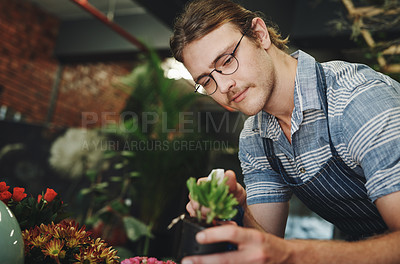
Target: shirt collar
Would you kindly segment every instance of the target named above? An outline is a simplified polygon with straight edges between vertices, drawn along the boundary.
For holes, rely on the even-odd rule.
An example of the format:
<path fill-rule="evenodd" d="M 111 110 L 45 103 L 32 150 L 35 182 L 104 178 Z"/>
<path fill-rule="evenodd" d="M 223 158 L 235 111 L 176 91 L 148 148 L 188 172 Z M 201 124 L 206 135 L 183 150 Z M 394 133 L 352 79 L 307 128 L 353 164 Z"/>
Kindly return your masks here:
<path fill-rule="evenodd" d="M 296 59 L 297 57 L 298 62 L 295 81 L 294 100 L 295 106 L 295 110 L 302 112 L 306 110 L 315 109 L 322 109 L 318 96 L 318 92 L 317 87 L 318 83 L 317 81 L 315 59 L 308 54 L 300 50 L 299 50 L 290 55 Z"/>
<path fill-rule="evenodd" d="M 279 124 L 274 116 L 262 110 L 262 111 L 258 112 L 254 117 L 253 130 L 254 131 L 259 133 L 261 137 L 265 137 L 270 138 L 274 140 L 278 140 L 280 134 L 279 129 Z"/>

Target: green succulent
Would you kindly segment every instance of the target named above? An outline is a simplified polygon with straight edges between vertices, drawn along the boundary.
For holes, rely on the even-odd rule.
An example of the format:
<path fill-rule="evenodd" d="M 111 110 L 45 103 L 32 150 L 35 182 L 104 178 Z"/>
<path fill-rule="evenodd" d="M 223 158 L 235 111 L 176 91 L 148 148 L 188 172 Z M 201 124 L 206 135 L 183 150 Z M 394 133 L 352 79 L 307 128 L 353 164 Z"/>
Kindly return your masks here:
<path fill-rule="evenodd" d="M 239 203 L 233 195 L 234 194 L 229 193 L 229 187 L 230 186 L 226 185 L 227 178 L 225 178 L 221 181 L 216 177 L 216 173 L 214 172 L 211 177 L 212 180 L 200 182 L 198 185 L 196 179 L 192 177 L 187 180 L 187 186 L 189 190 L 191 198 L 196 201 L 200 204 L 200 208 L 196 211 L 197 217 L 200 223 L 202 217 L 200 211 L 202 207 L 206 207 L 210 209 L 206 216 L 206 220 L 207 224 L 211 224 L 214 219 L 226 220 L 234 217 L 237 213 L 237 209 L 233 208 Z"/>

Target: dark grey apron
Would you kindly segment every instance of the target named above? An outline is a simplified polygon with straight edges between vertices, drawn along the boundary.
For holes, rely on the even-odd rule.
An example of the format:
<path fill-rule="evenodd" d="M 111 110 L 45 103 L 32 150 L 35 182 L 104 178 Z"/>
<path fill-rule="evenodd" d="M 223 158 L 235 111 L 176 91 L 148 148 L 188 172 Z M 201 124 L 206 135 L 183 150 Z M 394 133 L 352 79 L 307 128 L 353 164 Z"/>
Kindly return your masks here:
<path fill-rule="evenodd" d="M 388 228 L 383 220 L 376 207 L 367 196 L 367 191 L 365 187 L 365 178 L 358 175 L 345 164 L 339 156 L 332 142 L 328 126 L 329 142 L 332 154 L 332 156 L 312 178 L 304 182 L 297 178 L 292 178 L 287 174 L 280 161 L 275 155 L 272 140 L 268 138 L 264 138 L 263 142 L 267 158 L 274 171 L 280 174 L 285 182 L 291 189 L 296 196 L 310 209 L 326 220 L 332 223 L 340 230 L 348 236 L 348 240 L 358 240 L 366 237 L 385 232 Z M 316 66 L 318 85 L 318 93 L 328 125 L 328 106 L 326 94 L 327 87 L 324 72 L 322 67 L 317 61 Z"/>

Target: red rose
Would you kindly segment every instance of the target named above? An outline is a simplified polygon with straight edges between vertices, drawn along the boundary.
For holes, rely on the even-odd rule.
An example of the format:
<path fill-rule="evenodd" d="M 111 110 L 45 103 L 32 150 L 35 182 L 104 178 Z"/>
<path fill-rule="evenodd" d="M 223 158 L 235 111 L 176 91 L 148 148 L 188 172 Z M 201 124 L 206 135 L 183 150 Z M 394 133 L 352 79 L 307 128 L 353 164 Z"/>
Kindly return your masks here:
<path fill-rule="evenodd" d="M 44 200 L 46 200 L 48 202 L 54 201 L 53 200 L 57 195 L 57 193 L 52 189 L 47 188 L 46 193 L 44 195 Z"/>
<path fill-rule="evenodd" d="M 26 190 L 24 188 L 16 187 L 13 190 L 13 192 L 12 199 L 17 202 L 19 202 L 27 196 L 27 194 L 23 192 Z"/>
<path fill-rule="evenodd" d="M 42 196 L 40 193 L 37 198 L 37 203 L 41 203 L 40 202 L 42 198 Z"/>
<path fill-rule="evenodd" d="M 8 191 L 8 190 L 10 186 L 7 186 L 5 182 L 0 182 L 0 192 L 3 192 Z"/>
<path fill-rule="evenodd" d="M 0 200 L 4 202 L 5 203 L 6 203 L 11 199 L 12 195 L 9 191 L 2 191 L 4 192 L 0 192 Z"/>

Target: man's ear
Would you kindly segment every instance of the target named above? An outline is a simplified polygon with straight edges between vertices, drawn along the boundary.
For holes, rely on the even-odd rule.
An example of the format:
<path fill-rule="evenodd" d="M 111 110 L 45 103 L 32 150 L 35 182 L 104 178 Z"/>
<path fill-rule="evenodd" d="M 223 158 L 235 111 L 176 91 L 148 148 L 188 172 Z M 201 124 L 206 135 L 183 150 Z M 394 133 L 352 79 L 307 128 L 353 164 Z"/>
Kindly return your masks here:
<path fill-rule="evenodd" d="M 253 18 L 252 23 L 252 27 L 251 27 L 254 33 L 255 33 L 260 44 L 264 49 L 268 49 L 271 45 L 271 41 L 269 33 L 266 25 L 262 18 L 256 17 L 257 18 Z"/>

